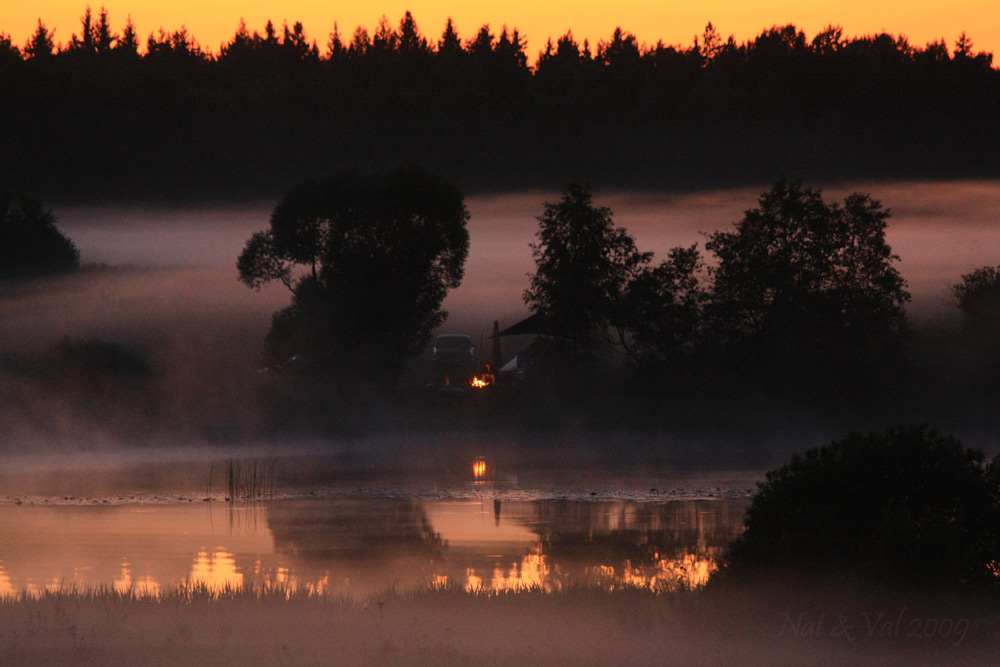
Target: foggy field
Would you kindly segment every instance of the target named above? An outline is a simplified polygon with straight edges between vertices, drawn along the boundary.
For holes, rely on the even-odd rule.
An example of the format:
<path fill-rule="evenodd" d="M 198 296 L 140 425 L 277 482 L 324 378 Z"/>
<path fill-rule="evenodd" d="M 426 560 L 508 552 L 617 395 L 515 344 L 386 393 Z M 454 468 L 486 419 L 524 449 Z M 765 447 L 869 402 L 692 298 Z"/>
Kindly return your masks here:
<path fill-rule="evenodd" d="M 929 421 L 992 455 L 999 451 L 995 378 L 974 350 L 957 345 L 958 315 L 950 287 L 972 268 L 1000 263 L 1000 181 L 842 184 L 825 192 L 831 199 L 866 190 L 893 211 L 887 235 L 913 297 L 915 371 L 872 396 L 775 396 L 710 376 L 676 386 L 671 376 L 638 388 L 621 362 L 589 385 L 532 376 L 479 393 L 432 388 L 429 352 L 408 363 L 397 388 L 337 385 L 313 375 L 263 367 L 261 349 L 273 312 L 289 304 L 290 293 L 278 284 L 256 293 L 237 282 L 236 258 L 252 233 L 265 227 L 273 202 L 181 208 L 55 205 L 60 228 L 79 246 L 85 267 L 79 273 L 0 285 L 0 526 L 0 664 L 785 664 L 986 663 L 1000 646 L 1000 619 L 994 599 L 934 590 L 864 590 L 837 582 L 795 582 L 781 578 L 668 590 L 651 584 L 670 567 L 695 564 L 706 581 L 742 525 L 743 508 L 766 469 L 850 430 Z M 537 217 L 556 192 L 469 196 L 471 246 L 464 281 L 443 303 L 450 316 L 438 332 L 463 333 L 485 348 L 495 319 L 504 328 L 522 319 Z M 658 262 L 671 247 L 705 242 L 704 234 L 727 228 L 755 204 L 760 188 L 689 193 L 597 192 L 595 196 Z M 260 506 L 228 503 L 222 472 L 227 457 L 274 462 L 279 492 Z M 201 589 L 195 575 L 239 576 L 240 590 Z M 470 467 L 482 456 L 494 478 L 476 487 Z M 510 358 L 527 341 L 504 339 L 503 358 Z M 606 570 L 615 583 L 578 584 Z M 142 559 L 143 550 L 164 552 L 166 564 Z M 72 587 L 90 573 L 103 583 Z M 487 594 L 472 584 L 499 581 Z M 146 598 L 141 582 L 162 593 Z"/>
<path fill-rule="evenodd" d="M 273 202 L 168 209 L 127 206 L 54 206 L 60 227 L 79 246 L 86 268 L 79 274 L 0 286 L 0 424 L 0 449 L 18 455 L 211 448 L 270 453 L 314 447 L 333 453 L 369 450 L 420 459 L 420 453 L 489 450 L 550 459 L 570 451 L 580 464 L 622 456 L 763 466 L 781 461 L 788 452 L 819 444 L 851 428 L 931 419 L 941 426 L 969 436 L 971 444 L 994 450 L 992 412 L 964 398 L 961 370 L 977 363 L 961 349 L 939 353 L 952 339 L 958 316 L 949 288 L 967 270 L 998 261 L 1000 186 L 996 181 L 849 184 L 829 188 L 828 197 L 856 190 L 869 191 L 893 211 L 887 234 L 913 296 L 909 310 L 932 360 L 943 359 L 945 384 L 934 378 L 933 393 L 916 398 L 892 395 L 874 404 L 780 405 L 738 388 L 711 384 L 684 396 L 690 404 L 663 411 L 670 403 L 652 396 L 621 394 L 614 386 L 576 398 L 560 396 L 567 388 L 523 387 L 485 397 L 428 395 L 424 389 L 430 377 L 428 352 L 408 364 L 395 395 L 376 394 L 354 386 L 331 394 L 308 378 L 261 375 L 261 348 L 273 312 L 289 303 L 290 293 L 275 283 L 257 293 L 238 283 L 235 260 L 250 233 L 265 227 Z M 469 196 L 471 246 L 463 283 L 444 300 L 450 317 L 438 331 L 466 333 L 485 348 L 494 319 L 505 328 L 528 314 L 521 297 L 533 266 L 530 249 L 544 202 L 557 197 L 552 191 Z M 617 222 L 660 259 L 671 246 L 705 242 L 703 234 L 728 227 L 756 202 L 757 187 L 692 193 L 596 192 L 596 202 L 612 207 Z M 115 359 L 96 368 L 90 343 L 102 344 Z M 505 360 L 528 342 L 517 337 L 502 342 Z"/>
<path fill-rule="evenodd" d="M 403 596 L 389 592 L 360 601 L 285 594 L 282 590 L 258 593 L 177 592 L 160 600 L 105 592 L 55 593 L 36 600 L 0 601 L 0 659 L 6 664 L 170 665 L 211 664 L 481 665 L 838 664 L 987 664 L 998 646 L 1000 617 L 989 600 L 924 593 L 860 592 L 841 587 L 807 589 L 771 582 L 738 590 L 711 590 L 655 595 L 647 591 L 580 589 L 552 595 L 529 591 L 491 596 L 442 590 Z"/>
<path fill-rule="evenodd" d="M 0 36 L 0 667 L 158 665 L 541 666 L 994 664 L 1000 651 L 1000 117 L 1000 70 L 968 33 L 926 38 L 832 23 L 813 36 L 780 21 L 743 44 L 709 22 L 690 46 L 638 39 L 622 25 L 607 40 L 529 36 L 507 19 L 476 25 L 457 15 L 438 38 L 421 32 L 411 11 L 372 29 L 329 20 L 326 27 L 241 19 L 232 40 L 202 46 L 190 30 L 140 25 L 87 7 L 78 22 Z"/>
<path fill-rule="evenodd" d="M 264 310 L 288 298 L 281 288 L 267 290 L 263 300 L 236 282 L 235 260 L 251 232 L 264 228 L 275 202 L 263 201 L 238 207 L 210 206 L 175 209 L 70 205 L 54 207 L 60 226 L 81 250 L 83 261 L 118 266 L 219 268 L 210 292 L 202 296 L 183 291 L 191 300 L 224 297 L 238 307 L 253 302 Z M 828 199 L 841 198 L 853 191 L 868 192 L 892 211 L 888 232 L 889 244 L 901 258 L 900 269 L 914 294 L 913 310 L 923 317 L 951 308 L 949 288 L 965 271 L 996 261 L 994 249 L 1000 246 L 997 212 L 1000 208 L 1000 181 L 983 180 L 950 182 L 850 183 L 823 188 Z M 505 326 L 528 314 L 521 297 L 534 266 L 528 245 L 532 243 L 544 202 L 558 199 L 556 191 L 527 191 L 523 192 L 467 196 L 471 247 L 463 284 L 444 301 L 450 316 L 443 329 L 489 334 L 494 318 Z M 658 262 L 673 245 L 704 244 L 703 234 L 727 228 L 752 207 L 767 184 L 761 186 L 689 193 L 596 190 L 595 200 L 613 210 L 616 223 L 634 235 L 640 248 L 654 252 Z"/>

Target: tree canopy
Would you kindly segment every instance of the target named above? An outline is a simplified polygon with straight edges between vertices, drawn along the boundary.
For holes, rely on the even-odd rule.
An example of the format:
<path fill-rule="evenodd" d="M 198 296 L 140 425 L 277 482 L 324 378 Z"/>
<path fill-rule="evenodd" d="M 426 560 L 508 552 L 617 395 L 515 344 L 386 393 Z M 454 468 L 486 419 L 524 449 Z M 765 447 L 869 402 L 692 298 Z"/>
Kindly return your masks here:
<path fill-rule="evenodd" d="M 0 277 L 14 277 L 63 271 L 75 268 L 79 265 L 79 252 L 74 243 L 57 229 L 55 216 L 37 199 L 12 192 L 0 191 Z"/>
<path fill-rule="evenodd" d="M 958 306 L 969 325 L 977 326 L 985 325 L 989 328 L 995 329 L 1000 327 L 1000 266 L 984 266 L 962 276 L 961 281 L 953 286 L 952 290 L 957 300 Z"/>
<path fill-rule="evenodd" d="M 759 198 L 757 207 L 746 211 L 733 230 L 711 233 L 705 246 L 718 260 L 709 269 L 712 290 L 707 312 L 717 333 L 731 343 L 746 344 L 767 363 L 802 352 L 808 359 L 830 354 L 830 362 L 838 364 L 853 358 L 863 363 L 885 353 L 908 327 L 904 306 L 910 297 L 904 280 L 893 264 L 898 261 L 884 237 L 889 211 L 867 194 L 852 193 L 842 203 L 825 204 L 819 191 L 781 180 Z"/>
<path fill-rule="evenodd" d="M 462 194 L 445 180 L 422 171 L 399 169 L 385 173 L 344 173 L 333 178 L 307 181 L 287 192 L 272 214 L 269 229 L 251 236 L 237 262 L 241 281 L 253 289 L 277 280 L 293 291 L 293 305 L 275 314 L 265 345 L 265 356 L 271 363 L 281 363 L 298 354 L 309 355 L 318 366 L 334 371 L 367 374 L 382 378 L 395 377 L 405 360 L 423 351 L 433 329 L 447 318 L 440 305 L 448 291 L 460 284 L 468 251 L 467 212 Z"/>
<path fill-rule="evenodd" d="M 996 176 L 1000 146 L 1000 70 L 963 35 L 952 49 L 942 41 L 919 46 L 891 33 L 849 38 L 833 26 L 810 38 L 793 25 L 776 26 L 741 44 L 710 25 L 692 45 L 642 44 L 625 27 L 610 26 L 607 39 L 583 45 L 573 34 L 530 36 L 543 49 L 531 53 L 517 28 L 445 26 L 434 36 L 410 13 L 374 29 L 268 23 L 255 29 L 239 23 L 232 37 L 214 51 L 202 47 L 188 30 L 117 24 L 103 11 L 86 14 L 60 47 L 41 20 L 33 38 L 16 46 L 0 31 L 0 181 L 65 198 L 99 194 L 189 196 L 257 190 L 274 194 L 274 183 L 296 183 L 306 175 L 366 164 L 379 168 L 418 160 L 466 186 L 546 186 L 560 183 L 568 171 L 625 187 L 713 186 L 770 177 L 780 171 L 833 178 Z"/>
<path fill-rule="evenodd" d="M 652 253 L 639 252 L 632 237 L 623 229 L 613 223 L 611 209 L 593 204 L 590 186 L 575 182 L 568 185 L 559 202 L 546 202 L 543 214 L 538 217 L 537 243 L 531 245 L 536 268 L 523 299 L 534 312 L 544 315 L 551 321 L 553 332 L 567 351 L 594 358 L 609 345 L 609 328 L 618 321 L 620 305 L 627 286 L 637 272 L 651 260 Z"/>
<path fill-rule="evenodd" d="M 643 266 L 633 277 L 625 289 L 618 319 L 618 325 L 624 349 L 639 366 L 653 372 L 663 371 L 663 365 L 672 366 L 675 371 L 680 363 L 685 363 L 700 351 L 706 334 L 704 326 L 704 308 L 709 295 L 700 277 L 704 262 L 696 246 L 671 248 L 666 258 L 657 266 Z"/>

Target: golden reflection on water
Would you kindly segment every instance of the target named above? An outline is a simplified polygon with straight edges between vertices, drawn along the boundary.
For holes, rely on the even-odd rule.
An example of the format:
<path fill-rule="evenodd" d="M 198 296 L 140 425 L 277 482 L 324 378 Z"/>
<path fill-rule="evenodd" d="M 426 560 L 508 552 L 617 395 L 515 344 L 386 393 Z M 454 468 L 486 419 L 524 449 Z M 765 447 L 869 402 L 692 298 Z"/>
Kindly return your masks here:
<path fill-rule="evenodd" d="M 557 577 L 551 577 L 551 571 L 541 543 L 537 543 L 518 561 L 508 565 L 496 564 L 493 568 L 489 578 L 477 575 L 475 570 L 469 567 L 466 571 L 466 581 L 464 589 L 470 592 L 504 592 L 524 590 L 539 590 L 550 592 L 561 589 L 563 582 Z"/>
<path fill-rule="evenodd" d="M 243 574 L 237 570 L 235 557 L 221 546 L 210 552 L 206 550 L 199 551 L 194 561 L 188 580 L 189 584 L 194 587 L 205 587 L 213 591 L 237 590 L 242 589 L 244 581 Z"/>
<path fill-rule="evenodd" d="M 687 553 L 677 558 L 661 558 L 651 565 L 635 565 L 628 561 L 622 565 L 598 564 L 583 568 L 584 576 L 578 577 L 561 569 L 559 565 L 551 565 L 539 542 L 519 561 L 506 566 L 496 565 L 489 576 L 480 576 L 474 568 L 466 568 L 464 589 L 469 592 L 506 592 L 524 590 L 551 592 L 560 591 L 572 583 L 583 584 L 592 583 L 609 590 L 623 587 L 647 589 L 654 591 L 670 591 L 699 588 L 706 585 L 711 575 L 717 571 L 721 550 L 714 550 L 706 554 Z M 448 581 L 447 576 L 437 575 L 436 584 Z"/>
<path fill-rule="evenodd" d="M 424 587 L 455 587 L 470 591 L 504 592 L 528 589 L 551 592 L 578 585 L 596 585 L 610 589 L 626 586 L 662 591 L 703 586 L 715 570 L 725 547 L 740 531 L 744 502 L 698 501 L 657 504 L 632 502 L 506 501 L 491 498 L 472 502 L 340 498 L 281 502 L 251 507 L 234 507 L 217 504 L 120 507 L 0 507 L 0 596 L 106 587 L 122 593 L 154 595 L 186 586 L 204 587 L 212 591 L 275 588 L 288 592 L 365 596 L 392 588 L 403 591 Z"/>
<path fill-rule="evenodd" d="M 5 570 L 2 563 L 0 563 L 0 599 L 16 595 L 18 591 L 13 586 L 10 579 Z"/>
<path fill-rule="evenodd" d="M 126 561 L 122 561 L 121 575 L 113 582 L 112 587 L 116 592 L 124 594 L 129 593 L 145 596 L 157 596 L 161 591 L 160 585 L 151 576 L 146 575 L 135 578 L 132 573 L 130 564 Z"/>
<path fill-rule="evenodd" d="M 688 553 L 678 558 L 666 559 L 659 559 L 652 568 L 646 567 L 637 567 L 627 564 L 621 573 L 620 580 L 625 585 L 653 590 L 665 590 L 692 589 L 704 586 L 712 575 L 718 568 L 718 559 L 721 554 L 717 552 L 706 554 Z"/>
<path fill-rule="evenodd" d="M 577 585 L 597 585 L 603 588 L 637 587 L 660 592 L 703 587 L 717 568 L 727 545 L 742 531 L 742 513 L 746 502 L 699 501 L 661 504 L 628 502 L 580 502 L 550 501 L 514 506 L 514 522 L 531 529 L 533 539 L 516 558 L 494 556 L 490 567 L 467 567 L 463 588 L 470 591 L 499 592 L 528 589 L 551 592 Z"/>
<path fill-rule="evenodd" d="M 47 591 L 66 591 L 105 588 L 124 593 L 155 595 L 190 584 L 205 585 L 215 591 L 226 585 L 242 587 L 244 569 L 258 557 L 273 552 L 273 542 L 267 530 L 246 531 L 226 519 L 226 507 L 217 503 L 189 504 L 131 505 L 97 507 L 64 505 L 0 506 L 0 595 L 22 595 L 37 596 Z"/>

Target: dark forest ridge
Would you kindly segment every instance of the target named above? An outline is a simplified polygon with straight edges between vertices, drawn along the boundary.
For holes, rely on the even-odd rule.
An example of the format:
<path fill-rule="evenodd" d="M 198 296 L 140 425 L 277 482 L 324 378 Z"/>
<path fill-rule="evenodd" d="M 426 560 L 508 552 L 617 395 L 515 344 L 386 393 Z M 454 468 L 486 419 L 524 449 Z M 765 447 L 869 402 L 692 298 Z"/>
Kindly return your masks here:
<path fill-rule="evenodd" d="M 0 183 L 57 199 L 246 197 L 276 194 L 303 177 L 351 169 L 417 164 L 450 176 L 470 190 L 552 186 L 572 175 L 603 185 L 667 189 L 767 182 L 781 174 L 794 178 L 824 179 L 969 177 L 1000 175 L 1000 76 L 990 53 L 977 52 L 964 32 L 951 49 L 941 41 L 914 48 L 905 37 L 884 34 L 845 39 L 841 28 L 831 27 L 810 38 L 793 26 L 771 27 L 743 44 L 723 39 L 710 23 L 691 46 L 643 45 L 621 28 L 595 46 L 578 43 L 570 33 L 547 43 L 532 67 L 518 30 L 481 28 L 471 39 L 461 39 L 450 20 L 438 41 L 423 36 L 410 12 L 395 26 L 384 19 L 372 34 L 360 27 L 348 37 L 335 28 L 322 52 L 300 24 L 251 32 L 243 23 L 216 55 L 202 48 L 185 29 L 149 35 L 143 47 L 131 21 L 117 34 L 104 11 L 94 18 L 88 10 L 68 44 L 57 47 L 44 23 L 22 48 L 0 32 L 0 90 L 9 91 L 0 102 Z"/>
<path fill-rule="evenodd" d="M 172 32 L 160 28 L 148 35 L 144 49 L 130 16 L 120 34 L 112 29 L 109 14 L 103 7 L 95 18 L 88 6 L 81 17 L 79 34 L 73 33 L 65 45 L 54 42 L 55 30 L 49 30 L 40 16 L 35 34 L 19 49 L 7 34 L 0 30 L 0 48 L 19 53 L 25 58 L 79 51 L 107 52 L 116 50 L 148 55 L 164 47 L 188 49 L 192 54 L 208 59 L 220 59 L 228 56 L 233 48 L 284 46 L 286 50 L 331 60 L 344 52 L 365 53 L 373 48 L 401 52 L 441 53 L 457 48 L 472 52 L 484 47 L 495 48 L 492 42 L 495 38 L 488 23 L 483 25 L 472 39 L 461 40 L 453 21 L 449 18 L 439 41 L 435 42 L 422 35 L 412 14 L 406 11 L 396 29 L 384 14 L 372 36 L 364 26 L 357 26 L 351 36 L 344 36 L 336 21 L 321 56 L 315 39 L 310 40 L 302 23 L 295 21 L 291 30 L 284 21 L 280 35 L 272 20 L 267 22 L 262 33 L 255 31 L 251 34 L 243 18 L 230 42 L 221 44 L 218 55 L 199 44 L 184 26 Z M 709 61 L 719 54 L 738 49 L 752 49 L 759 40 L 777 32 L 793 34 L 805 46 L 822 53 L 859 42 L 888 39 L 910 53 L 929 51 L 948 58 L 948 48 L 943 40 L 932 41 L 923 49 L 911 46 L 906 36 L 883 33 L 847 39 L 841 26 L 830 25 L 807 43 L 805 34 L 792 25 L 776 26 L 764 30 L 757 38 L 738 45 L 732 35 L 725 41 L 710 21 L 701 36 L 695 36 L 692 46 L 666 45 L 661 39 L 651 46 L 644 43 L 640 46 L 632 34 L 620 26 L 616 27 L 610 41 L 600 40 L 593 55 L 588 41 L 584 40 L 581 51 L 582 58 L 606 61 L 609 53 L 623 40 L 634 43 L 638 51 L 646 55 L 665 49 L 681 52 L 698 52 Z M 500 42 L 508 41 L 522 52 L 528 39 L 515 28 L 510 29 L 505 25 L 501 28 Z M 576 42 L 571 29 L 554 43 L 549 35 L 545 48 L 538 53 L 538 60 L 544 59 L 565 42 Z M 955 41 L 953 55 L 971 57 L 975 53 L 971 39 L 963 32 Z M 992 61 L 992 53 L 979 52 L 976 56 Z"/>

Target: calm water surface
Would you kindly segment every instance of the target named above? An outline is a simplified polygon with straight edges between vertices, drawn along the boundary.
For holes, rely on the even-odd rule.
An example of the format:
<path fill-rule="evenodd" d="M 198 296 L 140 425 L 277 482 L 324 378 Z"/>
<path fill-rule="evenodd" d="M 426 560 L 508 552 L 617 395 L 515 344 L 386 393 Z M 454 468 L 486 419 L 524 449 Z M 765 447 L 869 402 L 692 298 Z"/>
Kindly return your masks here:
<path fill-rule="evenodd" d="M 666 503 L 607 501 L 511 501 L 485 496 L 479 501 L 412 500 L 346 497 L 282 500 L 256 505 L 232 505 L 220 502 L 157 505 L 77 506 L 0 505 L 0 596 L 60 589 L 104 587 L 157 593 L 186 584 L 203 584 L 213 589 L 280 584 L 293 589 L 357 596 L 382 592 L 392 587 L 403 592 L 432 584 L 501 591 L 529 586 L 551 591 L 578 584 L 631 585 L 665 588 L 703 584 L 712 573 L 723 550 L 740 533 L 746 500 L 675 501 Z"/>

